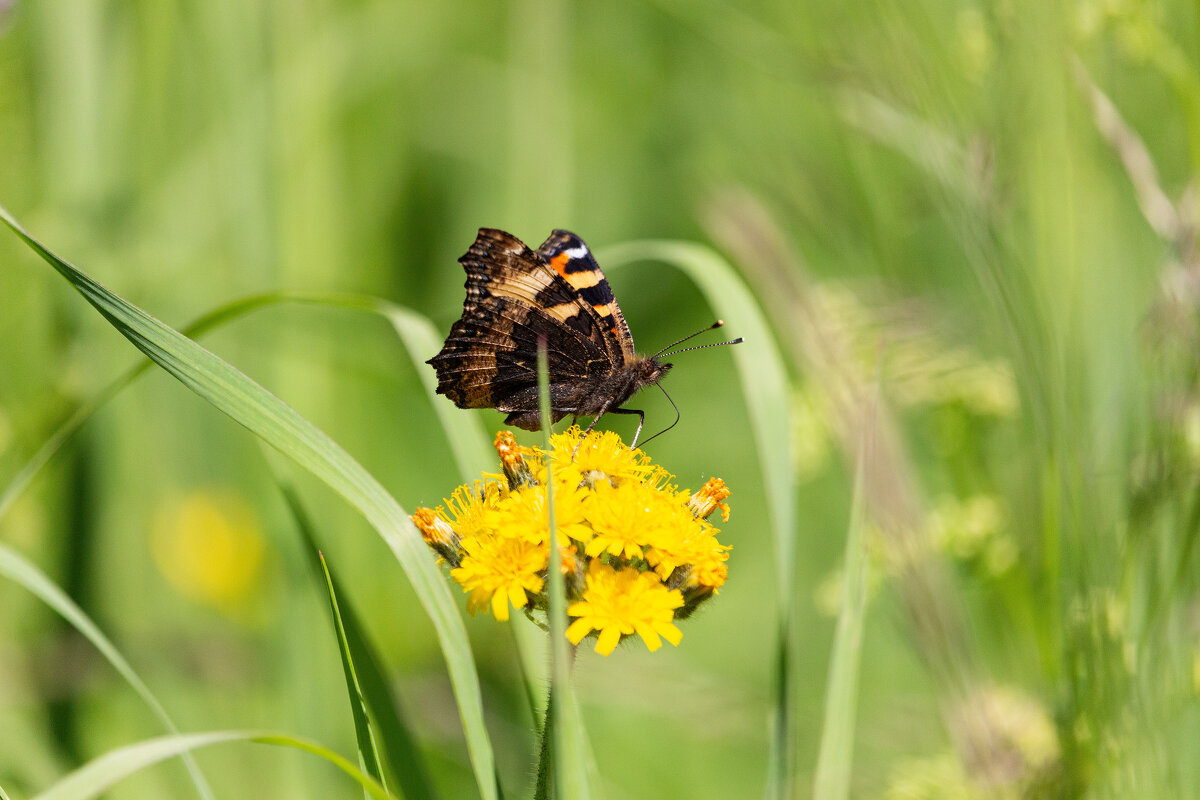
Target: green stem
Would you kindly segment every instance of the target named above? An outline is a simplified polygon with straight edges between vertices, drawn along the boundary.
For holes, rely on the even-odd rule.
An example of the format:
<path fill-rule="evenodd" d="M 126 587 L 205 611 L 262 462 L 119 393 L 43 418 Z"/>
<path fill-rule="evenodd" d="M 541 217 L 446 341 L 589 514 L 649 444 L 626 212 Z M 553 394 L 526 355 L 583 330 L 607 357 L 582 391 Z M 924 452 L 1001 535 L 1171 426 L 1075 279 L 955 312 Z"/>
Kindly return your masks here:
<path fill-rule="evenodd" d="M 553 749 L 551 745 L 553 733 L 552 729 L 554 694 L 552 687 L 549 693 L 542 725 L 534 800 L 549 800 L 553 762 L 552 755 Z"/>

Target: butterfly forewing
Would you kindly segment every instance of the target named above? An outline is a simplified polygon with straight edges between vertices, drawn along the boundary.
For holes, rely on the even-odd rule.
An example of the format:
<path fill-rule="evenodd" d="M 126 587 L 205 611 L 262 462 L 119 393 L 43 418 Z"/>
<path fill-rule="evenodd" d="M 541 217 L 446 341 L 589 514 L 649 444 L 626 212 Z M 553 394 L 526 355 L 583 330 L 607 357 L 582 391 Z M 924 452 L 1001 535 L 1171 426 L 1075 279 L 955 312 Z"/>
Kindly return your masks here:
<path fill-rule="evenodd" d="M 605 351 L 612 352 L 616 349 L 606 336 L 600 316 L 583 302 L 574 287 L 550 267 L 540 254 L 533 251 L 511 234 L 495 229 L 481 229 L 474 244 L 460 260 L 468 275 L 464 316 L 484 304 L 489 297 L 508 297 L 521 301 L 540 313 L 561 321 Z"/>
<path fill-rule="evenodd" d="M 635 358 L 633 337 L 603 272 L 582 239 L 569 231 L 556 229 L 537 251 L 546 264 L 576 291 L 578 304 L 593 313 L 600 325 L 611 353 L 620 355 L 620 363 L 628 364 Z"/>

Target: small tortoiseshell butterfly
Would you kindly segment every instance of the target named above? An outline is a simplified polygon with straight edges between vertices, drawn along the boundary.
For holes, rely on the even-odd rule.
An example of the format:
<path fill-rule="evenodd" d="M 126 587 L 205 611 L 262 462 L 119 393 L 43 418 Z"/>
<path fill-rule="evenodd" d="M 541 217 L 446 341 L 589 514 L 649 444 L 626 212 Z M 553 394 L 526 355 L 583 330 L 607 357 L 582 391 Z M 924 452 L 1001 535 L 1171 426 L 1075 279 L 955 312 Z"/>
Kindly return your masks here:
<path fill-rule="evenodd" d="M 641 388 L 658 383 L 673 366 L 659 361 L 663 352 L 644 358 L 635 353 L 632 335 L 607 281 L 583 240 L 571 232 L 556 229 L 535 252 L 513 235 L 497 229 L 482 228 L 467 253 L 459 259 L 468 274 L 462 317 L 453 325 L 441 351 L 427 362 L 437 371 L 438 391 L 461 408 L 492 408 L 509 413 L 504 422 L 529 431 L 541 428 L 537 381 L 538 337 L 545 337 L 548 360 L 552 423 L 569 416 L 593 416 L 592 426 L 606 413 L 639 415 L 635 446 L 644 421 L 644 411 L 621 407 Z"/>

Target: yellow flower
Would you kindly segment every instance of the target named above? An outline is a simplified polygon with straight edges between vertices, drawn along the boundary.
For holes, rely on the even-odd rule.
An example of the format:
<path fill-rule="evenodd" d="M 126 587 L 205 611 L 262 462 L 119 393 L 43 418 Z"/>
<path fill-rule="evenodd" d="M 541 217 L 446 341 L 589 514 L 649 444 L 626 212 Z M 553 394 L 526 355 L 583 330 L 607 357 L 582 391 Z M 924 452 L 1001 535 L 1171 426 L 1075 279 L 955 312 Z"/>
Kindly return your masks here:
<path fill-rule="evenodd" d="M 672 622 L 675 610 L 682 607 L 684 603 L 681 593 L 662 584 L 654 574 L 626 567 L 619 570 L 594 560 L 589 567 L 583 599 L 569 606 L 568 615 L 578 618 L 567 629 L 567 637 L 575 645 L 593 631 L 600 631 L 595 650 L 603 655 L 610 654 L 624 635 L 638 634 L 652 653 L 661 647 L 661 637 L 677 646 L 683 634 Z"/>
<path fill-rule="evenodd" d="M 577 472 L 586 479 L 598 474 L 618 482 L 627 479 L 636 479 L 646 476 L 655 469 L 646 453 L 626 447 L 617 434 L 610 431 L 593 433 L 581 439 L 578 427 L 572 428 L 551 437 L 555 470 L 561 470 L 564 466 Z"/>
<path fill-rule="evenodd" d="M 548 541 L 549 523 L 545 487 L 530 484 L 508 493 L 481 520 L 485 527 L 499 536 L 519 538 L 534 544 L 543 544 Z M 555 494 L 555 520 L 560 542 L 566 538 L 586 541 L 592 537 L 592 530 L 584 523 L 583 494 L 574 486 L 562 485 L 556 479 Z"/>
<path fill-rule="evenodd" d="M 412 521 L 421 533 L 424 540 L 440 557 L 448 562 L 453 566 L 457 566 L 459 561 L 458 555 L 460 548 L 460 537 L 453 529 L 434 509 L 419 507 L 411 517 Z"/>
<path fill-rule="evenodd" d="M 607 481 L 596 481 L 586 506 L 586 518 L 595 534 L 586 547 L 586 554 L 593 558 L 605 553 L 629 559 L 644 559 L 643 547 L 656 543 L 655 532 L 678 511 L 671 498 L 650 487 L 635 483 L 622 484 L 619 490 Z"/>
<path fill-rule="evenodd" d="M 728 556 L 728 548 L 720 546 L 713 537 L 714 547 L 694 564 L 690 576 L 689 585 L 693 585 L 714 591 L 723 585 L 728 576 L 728 568 L 726 563 Z"/>
<path fill-rule="evenodd" d="M 461 542 L 465 554 L 459 567 L 451 570 L 451 575 L 470 595 L 468 599 L 468 610 L 472 615 L 481 608 L 489 607 L 497 620 L 504 621 L 509 618 L 509 602 L 515 608 L 522 608 L 527 604 L 529 591 L 536 594 L 542 590 L 547 562 L 547 551 L 538 545 L 519 538 L 484 536 L 466 538 Z"/>
<path fill-rule="evenodd" d="M 248 604 L 262 583 L 267 551 L 259 522 L 253 510 L 240 496 L 229 492 L 200 490 L 173 501 L 158 515 L 152 534 L 152 553 L 161 571 L 181 594 L 215 608 L 232 618 L 245 618 L 250 608 Z"/>
<path fill-rule="evenodd" d="M 689 499 L 688 505 L 697 518 L 706 519 L 717 509 L 721 509 L 723 521 L 728 522 L 730 513 L 728 504 L 723 502 L 732 494 L 722 479 L 713 477 L 704 486 Z"/>
<path fill-rule="evenodd" d="M 728 548 L 721 545 L 716 539 L 712 528 L 696 518 L 686 509 L 681 506 L 680 510 L 662 519 L 652 547 L 647 554 L 647 561 L 665 581 L 677 568 L 691 564 L 709 563 L 726 560 Z"/>
<path fill-rule="evenodd" d="M 727 519 L 729 490 L 715 477 L 694 495 L 673 486 L 673 476 L 643 453 L 626 447 L 615 433 L 584 433 L 576 426 L 552 438 L 557 564 L 565 576 L 569 616 L 576 617 L 567 635 L 575 645 L 595 631 L 598 651 L 607 656 L 624 636 L 639 635 L 651 651 L 660 648 L 662 637 L 677 645 L 682 634 L 672 621 L 687 617 L 726 581 L 729 548 L 720 544 L 706 518 L 719 509 Z M 498 620 L 508 620 L 511 607 L 541 614 L 550 606 L 545 587 L 550 557 L 546 486 L 547 454 L 537 449 L 520 447 L 511 433 L 501 432 L 494 441 L 504 472 L 455 489 L 442 509 L 418 508 L 412 519 L 429 545 L 451 568 L 450 575 L 468 594 L 468 611 L 490 610 Z"/>
<path fill-rule="evenodd" d="M 523 448 L 518 445 L 512 433 L 508 431 L 497 432 L 494 442 L 494 446 L 500 458 L 504 473 L 508 480 L 510 490 L 533 482 L 533 476 L 525 456 L 529 448 Z"/>
<path fill-rule="evenodd" d="M 487 514 L 496 508 L 501 498 L 500 485 L 493 481 L 486 481 L 458 487 L 445 502 L 446 512 L 449 516 L 449 524 L 460 537 L 475 536 L 486 530 Z"/>

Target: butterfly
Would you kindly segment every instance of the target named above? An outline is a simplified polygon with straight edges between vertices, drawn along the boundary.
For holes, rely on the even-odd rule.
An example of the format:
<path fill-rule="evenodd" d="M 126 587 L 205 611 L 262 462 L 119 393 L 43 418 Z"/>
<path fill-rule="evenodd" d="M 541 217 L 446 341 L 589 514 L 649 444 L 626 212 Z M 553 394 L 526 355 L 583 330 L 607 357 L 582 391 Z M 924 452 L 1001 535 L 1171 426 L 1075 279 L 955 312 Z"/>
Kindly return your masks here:
<path fill-rule="evenodd" d="M 662 362 L 663 352 L 645 358 L 635 353 L 633 337 L 605 276 L 583 240 L 570 231 L 556 230 L 534 251 L 513 235 L 498 229 L 482 228 L 468 251 L 459 259 L 467 274 L 466 293 L 461 319 L 454 323 L 441 351 L 427 362 L 436 369 L 438 389 L 460 408 L 493 408 L 507 413 L 505 423 L 527 430 L 540 430 L 537 370 L 538 341 L 546 341 L 552 423 L 567 417 L 593 416 L 589 432 L 603 414 L 635 414 L 640 418 L 633 442 L 635 448 L 644 423 L 644 411 L 622 407 L 641 388 L 658 384 L 674 365 Z"/>

